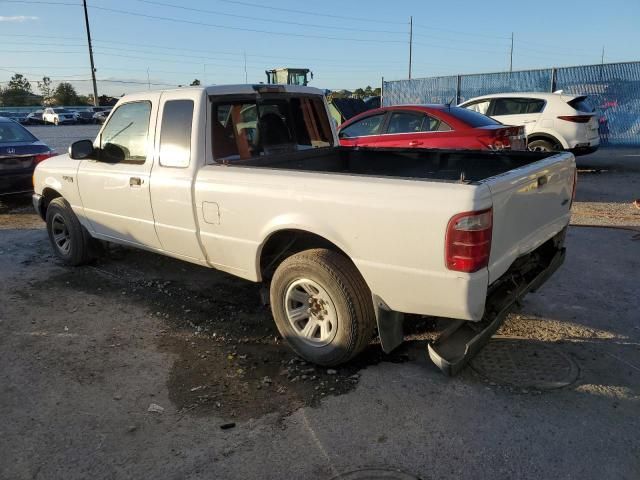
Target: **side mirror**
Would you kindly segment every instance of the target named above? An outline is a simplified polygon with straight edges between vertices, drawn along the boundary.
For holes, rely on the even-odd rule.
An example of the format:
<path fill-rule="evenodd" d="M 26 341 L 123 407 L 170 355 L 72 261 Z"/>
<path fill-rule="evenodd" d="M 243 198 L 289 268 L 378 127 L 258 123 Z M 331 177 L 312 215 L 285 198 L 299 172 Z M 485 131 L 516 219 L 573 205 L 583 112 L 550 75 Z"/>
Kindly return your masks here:
<path fill-rule="evenodd" d="M 70 158 L 78 160 L 86 159 L 90 157 L 94 152 L 93 142 L 90 140 L 81 140 L 75 142 L 71 144 L 68 151 Z"/>

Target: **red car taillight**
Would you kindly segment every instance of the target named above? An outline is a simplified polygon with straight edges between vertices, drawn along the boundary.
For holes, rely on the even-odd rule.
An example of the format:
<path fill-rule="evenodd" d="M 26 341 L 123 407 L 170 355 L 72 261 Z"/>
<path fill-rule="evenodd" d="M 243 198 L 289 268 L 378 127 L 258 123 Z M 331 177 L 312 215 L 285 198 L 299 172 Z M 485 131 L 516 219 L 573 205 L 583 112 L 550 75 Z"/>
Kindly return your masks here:
<path fill-rule="evenodd" d="M 451 218 L 448 224 L 445 243 L 445 255 L 447 268 L 451 270 L 470 273 L 480 270 L 488 265 L 491 247 L 492 231 L 492 208 L 480 211 L 460 213 Z"/>
<path fill-rule="evenodd" d="M 34 157 L 36 165 L 37 164 L 50 157 L 57 155 L 57 153 L 52 151 L 48 151 L 50 152 L 40 153 L 42 154 L 36 154 Z"/>
<path fill-rule="evenodd" d="M 556 118 L 575 123 L 587 123 L 591 120 L 592 116 L 590 115 L 568 115 L 564 116 L 559 116 Z"/>

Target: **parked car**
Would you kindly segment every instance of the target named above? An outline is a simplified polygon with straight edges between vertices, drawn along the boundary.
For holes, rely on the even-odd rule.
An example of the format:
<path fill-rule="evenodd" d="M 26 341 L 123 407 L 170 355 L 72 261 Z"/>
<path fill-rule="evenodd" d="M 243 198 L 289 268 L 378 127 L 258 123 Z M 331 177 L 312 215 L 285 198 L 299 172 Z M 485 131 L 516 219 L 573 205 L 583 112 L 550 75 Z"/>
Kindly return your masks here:
<path fill-rule="evenodd" d="M 499 299 L 501 312 L 532 288 L 538 287 L 564 260 L 563 244 L 575 185 L 575 162 L 572 153 L 504 152 L 412 149 L 359 149 L 339 147 L 322 90 L 294 85 L 235 85 L 189 88 L 132 94 L 122 97 L 95 139 L 73 142 L 67 154 L 46 160 L 35 169 L 33 204 L 46 223 L 53 251 L 65 264 L 80 265 L 91 260 L 95 238 L 142 248 L 259 282 L 270 291 L 271 310 L 281 335 L 301 357 L 321 365 L 335 365 L 349 360 L 368 345 L 377 326 L 383 349 L 388 352 L 402 343 L 403 312 L 477 321 L 494 314 L 493 300 Z M 455 327 L 469 329 L 464 338 L 477 340 L 472 351 L 492 334 L 505 316 L 486 323 L 456 322 Z M 435 358 L 448 355 L 442 349 Z"/>
<path fill-rule="evenodd" d="M 70 110 L 59 107 L 54 108 L 46 108 L 43 113 L 43 119 L 44 123 L 51 123 L 55 125 L 58 125 L 66 123 L 74 124 L 77 123 L 77 117 L 76 113 Z"/>
<path fill-rule="evenodd" d="M 19 123 L 24 124 L 28 123 L 27 116 L 28 118 L 28 114 L 27 112 L 15 111 L 9 111 L 7 112 L 0 112 L 1 115 L 6 118 L 9 118 Z"/>
<path fill-rule="evenodd" d="M 43 116 L 44 110 L 40 109 L 35 111 L 28 114 L 27 117 L 27 124 L 44 124 Z"/>
<path fill-rule="evenodd" d="M 370 110 L 351 119 L 339 127 L 339 138 L 342 146 L 373 147 L 432 148 L 463 149 L 524 150 L 526 146 L 523 127 L 508 127 L 484 115 L 458 107 L 446 105 L 401 105 Z"/>
<path fill-rule="evenodd" d="M 525 93 L 509 93 L 489 95 L 474 98 L 461 104 L 460 106 L 489 116 L 507 125 L 524 125 L 530 150 L 544 151 L 567 150 L 579 155 L 595 152 L 600 145 L 598 117 L 594 107 L 590 103 L 588 97 L 583 95 L 570 95 L 562 93 L 547 93 L 527 92 Z"/>
<path fill-rule="evenodd" d="M 32 176 L 35 166 L 40 162 L 56 154 L 48 146 L 39 140 L 20 124 L 11 119 L 4 117 L 0 117 L 0 194 L 16 193 L 32 191 Z"/>
<path fill-rule="evenodd" d="M 76 119 L 77 123 L 87 124 L 88 123 L 93 123 L 93 116 L 95 112 L 90 107 L 85 109 L 74 109 L 73 111 L 76 115 Z"/>
<path fill-rule="evenodd" d="M 93 114 L 93 123 L 102 124 L 104 124 L 112 109 L 113 108 L 109 107 L 108 108 L 98 111 Z"/>

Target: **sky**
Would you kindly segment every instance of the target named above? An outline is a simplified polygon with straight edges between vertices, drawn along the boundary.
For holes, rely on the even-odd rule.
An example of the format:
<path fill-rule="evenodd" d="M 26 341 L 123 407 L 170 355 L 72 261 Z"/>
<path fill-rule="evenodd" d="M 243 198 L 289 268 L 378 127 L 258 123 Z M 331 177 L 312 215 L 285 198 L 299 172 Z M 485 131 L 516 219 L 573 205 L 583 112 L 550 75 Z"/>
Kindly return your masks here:
<path fill-rule="evenodd" d="M 87 0 L 99 94 L 116 95 L 154 88 L 166 88 L 190 83 L 197 78 L 204 84 L 255 83 L 265 80 L 265 69 L 280 67 L 307 67 L 314 72 L 313 87 L 333 89 L 379 86 L 382 80 L 408 79 L 409 39 L 409 17 L 413 16 L 412 74 L 414 78 L 456 74 L 506 71 L 509 67 L 512 32 L 514 36 L 513 70 L 600 63 L 604 47 L 604 62 L 640 60 L 640 0 L 595 1 L 539 0 L 534 2 L 458 0 L 437 1 L 419 0 L 390 0 L 305 2 L 286 0 Z M 0 0 L 0 86 L 16 72 L 26 75 L 37 93 L 36 81 L 47 75 L 56 83 L 69 80 L 82 95 L 92 91 L 82 0 Z"/>

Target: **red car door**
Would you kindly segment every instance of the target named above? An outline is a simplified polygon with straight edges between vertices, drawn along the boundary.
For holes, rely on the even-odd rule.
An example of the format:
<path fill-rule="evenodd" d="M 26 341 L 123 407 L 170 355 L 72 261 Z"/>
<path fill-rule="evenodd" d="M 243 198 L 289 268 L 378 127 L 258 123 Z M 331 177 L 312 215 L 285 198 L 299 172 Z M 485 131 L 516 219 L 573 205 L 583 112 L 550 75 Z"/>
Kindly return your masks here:
<path fill-rule="evenodd" d="M 339 135 L 340 145 L 347 146 L 353 147 L 358 146 L 375 146 L 375 140 L 379 135 L 383 128 L 386 112 L 380 112 L 366 117 L 356 121 L 340 130 Z"/>
<path fill-rule="evenodd" d="M 385 132 L 375 138 L 375 146 L 382 147 L 413 148 L 445 148 L 456 143 L 457 133 L 446 123 L 432 115 L 417 111 L 407 111 L 402 110 L 389 112 L 389 118 Z"/>

